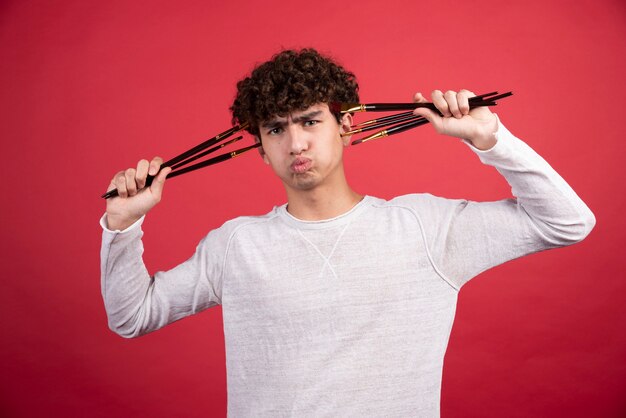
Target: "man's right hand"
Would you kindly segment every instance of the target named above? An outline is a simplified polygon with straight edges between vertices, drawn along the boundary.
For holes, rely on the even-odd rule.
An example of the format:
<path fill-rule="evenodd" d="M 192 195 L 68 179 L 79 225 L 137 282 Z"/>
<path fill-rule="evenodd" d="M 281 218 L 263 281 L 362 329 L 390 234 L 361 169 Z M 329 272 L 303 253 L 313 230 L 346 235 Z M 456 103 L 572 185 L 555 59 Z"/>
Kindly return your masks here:
<path fill-rule="evenodd" d="M 159 172 L 160 165 L 164 162 L 160 157 L 155 157 L 152 161 L 142 160 L 138 162 L 137 167 L 118 172 L 112 179 L 107 191 L 117 188 L 118 196 L 107 200 L 106 212 L 108 228 L 112 230 L 123 230 L 127 228 L 151 210 L 161 199 L 164 183 L 167 176 L 172 168 L 166 167 Z M 151 185 L 144 188 L 148 175 L 156 176 Z"/>

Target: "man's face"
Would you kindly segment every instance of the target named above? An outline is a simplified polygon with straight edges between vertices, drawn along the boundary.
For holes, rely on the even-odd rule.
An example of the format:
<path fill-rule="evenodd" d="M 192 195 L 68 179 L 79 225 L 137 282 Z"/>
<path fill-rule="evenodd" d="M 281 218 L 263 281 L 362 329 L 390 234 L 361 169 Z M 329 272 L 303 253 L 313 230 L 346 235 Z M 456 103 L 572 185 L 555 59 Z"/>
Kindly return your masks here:
<path fill-rule="evenodd" d="M 331 187 L 345 180 L 343 172 L 342 155 L 343 149 L 349 142 L 350 137 L 342 138 L 339 133 L 349 130 L 352 120 L 350 115 L 344 115 L 339 125 L 326 104 L 316 104 L 303 111 L 294 112 L 284 117 L 276 117 L 260 124 L 259 129 L 264 151 L 263 160 L 271 166 L 274 171 L 282 181 L 286 188 L 293 190 L 309 190 L 321 186 Z"/>

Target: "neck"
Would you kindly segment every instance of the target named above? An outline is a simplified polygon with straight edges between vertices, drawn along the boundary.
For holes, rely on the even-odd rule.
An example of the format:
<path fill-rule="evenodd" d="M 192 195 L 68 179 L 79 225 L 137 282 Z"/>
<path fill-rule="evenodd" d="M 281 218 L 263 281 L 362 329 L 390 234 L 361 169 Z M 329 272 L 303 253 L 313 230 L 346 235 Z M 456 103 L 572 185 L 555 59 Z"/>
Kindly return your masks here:
<path fill-rule="evenodd" d="M 290 214 L 299 219 L 310 221 L 324 220 L 336 217 L 345 213 L 352 209 L 363 197 L 351 189 L 347 183 L 344 183 L 343 187 L 337 187 L 327 188 L 322 186 L 309 190 L 287 190 L 288 204 L 287 210 Z"/>

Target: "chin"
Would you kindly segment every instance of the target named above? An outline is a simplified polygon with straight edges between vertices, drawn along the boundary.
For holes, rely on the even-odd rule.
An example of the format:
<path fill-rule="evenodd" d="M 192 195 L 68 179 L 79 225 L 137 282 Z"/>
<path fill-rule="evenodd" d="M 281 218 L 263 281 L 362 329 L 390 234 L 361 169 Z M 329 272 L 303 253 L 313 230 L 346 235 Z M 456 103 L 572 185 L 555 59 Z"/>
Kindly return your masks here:
<path fill-rule="evenodd" d="M 290 188 L 297 190 L 307 191 L 313 189 L 319 185 L 318 179 L 313 176 L 305 176 L 299 175 L 294 178 L 291 178 L 289 182 L 286 182 Z"/>
<path fill-rule="evenodd" d="M 302 181 L 300 182 L 296 182 L 296 184 L 292 185 L 293 188 L 299 190 L 306 191 L 314 189 L 318 184 L 317 182 L 313 181 Z"/>

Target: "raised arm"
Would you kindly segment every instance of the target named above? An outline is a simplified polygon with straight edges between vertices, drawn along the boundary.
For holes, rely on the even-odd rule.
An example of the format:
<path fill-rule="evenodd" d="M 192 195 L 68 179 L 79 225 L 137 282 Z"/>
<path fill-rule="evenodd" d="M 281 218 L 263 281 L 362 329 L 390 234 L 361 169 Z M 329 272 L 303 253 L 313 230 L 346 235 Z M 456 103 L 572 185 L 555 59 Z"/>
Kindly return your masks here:
<path fill-rule="evenodd" d="M 595 216 L 559 174 L 540 156 L 525 143 L 511 134 L 488 108 L 476 108 L 469 112 L 466 102 L 473 94 L 465 90 L 460 93 L 433 91 L 433 101 L 444 116 L 440 117 L 427 109 L 419 109 L 415 111 L 428 118 L 438 132 L 464 139 L 478 156 L 483 163 L 495 167 L 511 186 L 513 198 L 492 202 L 478 202 L 433 198 L 423 199 L 417 209 L 423 219 L 436 219 L 436 222 L 423 222 L 426 239 L 434 261 L 446 278 L 457 288 L 482 271 L 507 261 L 530 253 L 571 244 L 584 239 L 595 225 Z M 419 92 L 416 96 L 416 101 L 425 101 Z"/>
<path fill-rule="evenodd" d="M 165 178 L 171 169 L 165 168 L 159 173 L 150 187 L 143 188 L 147 174 L 156 175 L 162 162 L 160 158 L 155 158 L 149 164 L 145 159 L 139 162 L 136 169 L 130 169 L 117 173 L 108 188 L 118 188 L 119 196 L 107 200 L 107 210 L 101 221 L 103 231 L 101 253 L 101 289 L 110 329 L 124 337 L 135 337 L 157 329 L 184 317 L 220 303 L 220 291 L 213 282 L 221 276 L 213 259 L 220 256 L 214 247 L 212 252 L 205 249 L 209 237 L 201 242 L 193 256 L 188 260 L 170 271 L 157 273 L 151 277 L 142 260 L 143 249 L 141 224 L 144 217 L 161 199 Z"/>

